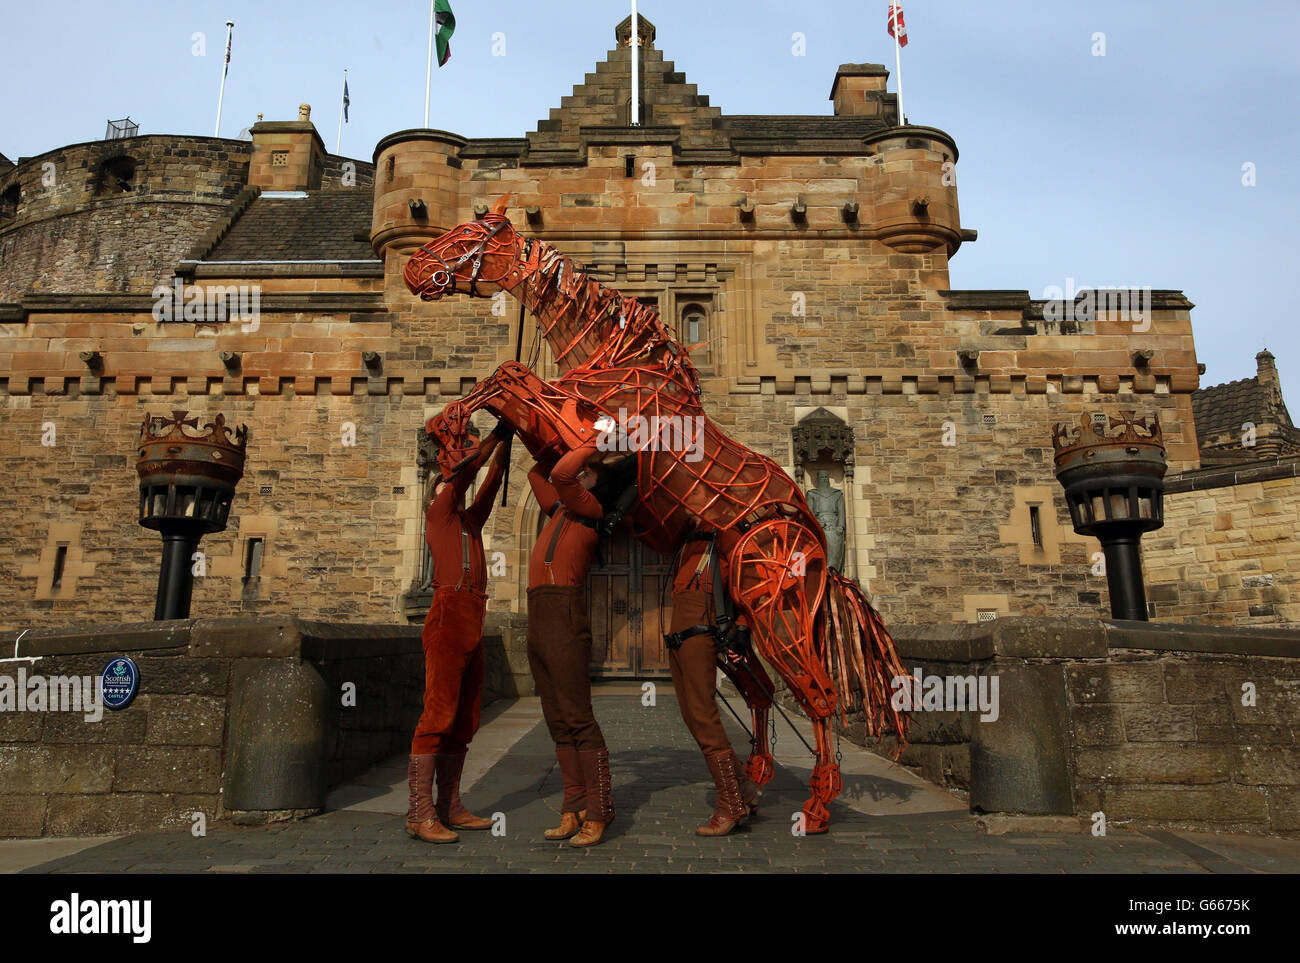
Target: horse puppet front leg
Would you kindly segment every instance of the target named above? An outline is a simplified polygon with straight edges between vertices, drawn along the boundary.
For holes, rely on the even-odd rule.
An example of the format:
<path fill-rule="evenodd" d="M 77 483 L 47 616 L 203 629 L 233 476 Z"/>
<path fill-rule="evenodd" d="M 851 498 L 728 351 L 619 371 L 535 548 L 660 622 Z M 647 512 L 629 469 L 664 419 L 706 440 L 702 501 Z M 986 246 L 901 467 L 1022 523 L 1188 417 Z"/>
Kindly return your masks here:
<path fill-rule="evenodd" d="M 458 437 L 466 431 L 470 415 L 479 410 L 489 411 L 512 428 L 533 457 L 538 458 L 547 452 L 561 454 L 584 443 L 594 431 L 590 423 L 598 415 L 582 399 L 542 379 L 524 365 L 512 361 L 504 363 L 491 375 L 482 381 L 468 394 L 450 404 L 430 421 L 430 433 L 437 437 Z"/>
<path fill-rule="evenodd" d="M 815 762 L 811 777 L 811 795 L 802 808 L 806 834 L 824 833 L 829 827 L 829 805 L 841 791 L 841 780 L 832 742 L 832 718 L 839 696 L 818 649 L 815 627 L 817 611 L 825 591 L 827 575 L 825 546 L 820 532 L 797 517 L 777 516 L 751 527 L 732 548 L 728 561 L 732 596 L 750 620 L 755 650 L 779 673 L 813 724 L 815 739 Z"/>

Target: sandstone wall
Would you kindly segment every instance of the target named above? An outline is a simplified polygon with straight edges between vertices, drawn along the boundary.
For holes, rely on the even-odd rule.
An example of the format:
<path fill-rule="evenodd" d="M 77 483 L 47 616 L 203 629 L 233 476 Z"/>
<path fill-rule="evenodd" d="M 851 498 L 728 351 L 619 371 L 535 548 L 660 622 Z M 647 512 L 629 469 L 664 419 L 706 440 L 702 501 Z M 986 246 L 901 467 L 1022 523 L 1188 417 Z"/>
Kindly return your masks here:
<path fill-rule="evenodd" d="M 900 760 L 936 783 L 969 791 L 972 811 L 1041 815 L 1074 815 L 1090 829 L 1102 813 L 1110 829 L 1126 825 L 1287 834 L 1300 833 L 1300 700 L 1300 634 L 1294 631 L 1049 618 L 1010 618 L 987 625 L 906 625 L 896 633 L 906 670 L 927 676 L 998 678 L 998 719 L 981 722 L 976 712 L 944 708 L 913 712 L 910 742 Z M 860 721 L 845 728 L 848 739 L 870 745 Z"/>
<path fill-rule="evenodd" d="M 111 624 L 106 620 L 80 627 L 35 630 L 22 638 L 22 653 L 40 659 L 0 666 L 0 676 L 16 682 L 20 677 L 99 676 L 110 659 L 129 655 L 140 669 L 140 692 L 129 706 L 92 721 L 82 712 L 0 710 L 0 837 L 91 835 L 193 826 L 196 812 L 208 823 L 231 819 L 252 823 L 321 809 L 325 791 L 381 761 L 405 753 L 423 702 L 423 661 L 418 628 L 308 622 L 283 617 Z M 488 648 L 499 651 L 499 640 L 487 639 Z M 485 705 L 497 695 L 490 689 L 484 695 Z M 351 704 L 343 702 L 349 684 Z"/>
<path fill-rule="evenodd" d="M 185 257 L 198 237 L 222 217 L 230 203 L 246 184 L 250 144 L 244 141 L 167 135 L 153 135 L 73 145 L 28 159 L 0 177 L 0 193 L 17 184 L 21 197 L 16 218 L 0 221 L 0 302 L 15 301 L 30 292 L 147 292 L 156 284 L 169 282 L 176 260 Z M 128 158 L 135 167 L 129 190 L 122 191 L 104 164 Z"/>
<path fill-rule="evenodd" d="M 1171 490 L 1165 496 L 1165 528 L 1143 537 L 1143 558 L 1149 600 L 1154 603 L 1156 619 L 1222 625 L 1300 625 L 1300 480 L 1295 459 L 1193 473 L 1168 479 Z"/>

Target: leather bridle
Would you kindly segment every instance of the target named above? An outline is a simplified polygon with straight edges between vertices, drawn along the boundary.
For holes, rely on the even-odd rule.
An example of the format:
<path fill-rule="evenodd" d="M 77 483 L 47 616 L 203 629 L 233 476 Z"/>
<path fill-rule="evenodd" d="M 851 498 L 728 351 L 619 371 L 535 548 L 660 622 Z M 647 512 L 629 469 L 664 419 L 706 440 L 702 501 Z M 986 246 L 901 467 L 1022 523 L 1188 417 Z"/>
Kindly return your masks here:
<path fill-rule="evenodd" d="M 502 273 L 500 278 L 481 278 L 483 263 L 489 245 L 503 229 L 510 225 L 510 221 L 502 215 L 488 214 L 474 223 L 483 224 L 486 230 L 483 236 L 475 245 L 453 262 L 448 263 L 441 254 L 452 245 L 462 241 L 464 235 L 472 234 L 472 228 L 466 227 L 456 237 L 445 236 L 427 244 L 408 262 L 406 271 L 415 275 L 407 278 L 408 285 L 417 290 L 420 298 L 427 301 L 441 297 L 453 284 L 458 271 L 468 263 L 472 262 L 469 278 L 469 295 L 478 297 L 477 284 L 481 279 L 486 283 L 499 284 L 506 276 L 508 269 Z M 421 277 L 430 263 L 434 268 L 425 278 Z"/>

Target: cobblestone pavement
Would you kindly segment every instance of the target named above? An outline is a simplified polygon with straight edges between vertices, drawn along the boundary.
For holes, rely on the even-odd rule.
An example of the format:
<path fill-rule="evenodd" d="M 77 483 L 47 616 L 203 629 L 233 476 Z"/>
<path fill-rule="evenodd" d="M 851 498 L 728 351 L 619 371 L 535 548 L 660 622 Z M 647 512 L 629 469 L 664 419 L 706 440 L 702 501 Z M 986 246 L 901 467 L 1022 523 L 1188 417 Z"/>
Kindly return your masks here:
<path fill-rule="evenodd" d="M 404 782 L 404 760 L 391 762 L 373 790 L 374 806 L 354 805 L 299 822 L 252 828 L 217 828 L 201 839 L 184 830 L 126 836 L 34 867 L 27 872 L 198 872 L 425 873 L 668 872 L 937 873 L 1210 873 L 1300 869 L 1300 841 L 1116 831 L 1100 839 L 1081 831 L 986 834 L 956 799 L 855 746 L 845 744 L 845 792 L 832 807 L 832 831 L 820 836 L 794 837 L 791 822 L 807 794 L 808 755 L 782 722 L 777 774 L 766 790 L 760 814 L 739 832 L 723 839 L 701 839 L 692 833 L 711 811 L 711 785 L 701 756 L 682 725 L 673 696 L 662 691 L 654 708 L 643 707 L 637 690 L 627 686 L 620 692 L 597 691 L 596 711 L 611 749 L 617 816 L 603 845 L 585 851 L 541 839 L 541 831 L 557 822 L 559 787 L 549 735 L 540 723 L 520 725 L 521 736 L 505 740 L 504 754 L 466 794 L 467 802 L 479 814 L 505 813 L 505 836 L 464 832 L 459 845 L 431 846 L 406 838 L 399 813 L 406 800 L 382 784 Z M 734 744 L 744 747 L 744 733 L 728 718 Z M 368 791 L 354 784 L 352 795 Z"/>

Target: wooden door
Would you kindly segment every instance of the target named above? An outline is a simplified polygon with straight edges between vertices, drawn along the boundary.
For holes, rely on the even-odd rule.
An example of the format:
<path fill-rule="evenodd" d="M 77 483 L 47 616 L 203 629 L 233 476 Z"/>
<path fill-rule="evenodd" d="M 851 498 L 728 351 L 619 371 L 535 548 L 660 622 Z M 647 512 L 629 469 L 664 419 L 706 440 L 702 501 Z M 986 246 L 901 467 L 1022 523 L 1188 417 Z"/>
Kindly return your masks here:
<path fill-rule="evenodd" d="M 593 639 L 591 670 L 592 678 L 659 678 L 668 676 L 667 654 L 661 635 L 667 627 L 669 598 L 664 594 L 670 575 L 671 557 L 660 555 L 643 546 L 624 531 L 601 543 L 601 560 L 593 563 L 588 573 L 587 592 Z M 665 607 L 662 628 L 660 618 L 661 598 Z"/>

